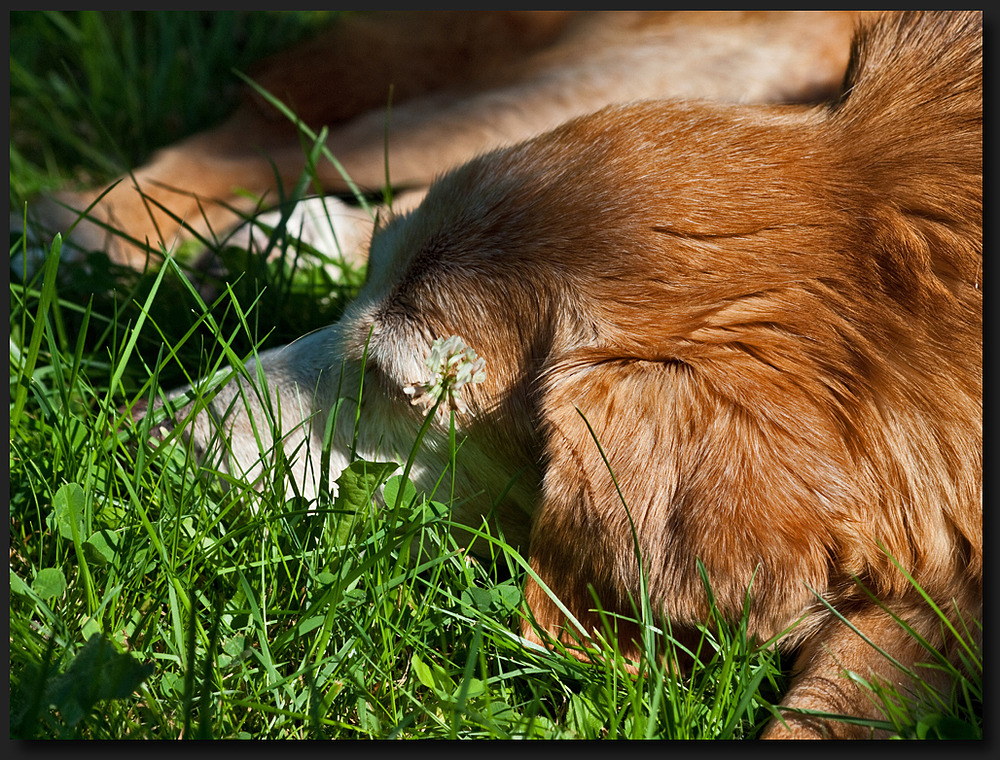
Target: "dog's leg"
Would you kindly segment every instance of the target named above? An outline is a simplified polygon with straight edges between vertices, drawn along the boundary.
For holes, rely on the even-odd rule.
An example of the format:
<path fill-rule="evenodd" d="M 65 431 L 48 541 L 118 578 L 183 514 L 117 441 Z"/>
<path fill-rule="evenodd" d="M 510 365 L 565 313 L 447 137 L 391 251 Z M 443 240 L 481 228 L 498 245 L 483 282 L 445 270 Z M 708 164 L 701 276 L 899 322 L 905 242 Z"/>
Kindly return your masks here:
<path fill-rule="evenodd" d="M 304 166 L 302 148 L 295 142 L 299 155 L 293 166 L 288 161 L 272 165 L 264 151 L 275 154 L 280 162 L 282 151 L 271 151 L 276 144 L 293 140 L 252 112 L 243 111 L 218 128 L 195 136 L 155 153 L 150 163 L 123 177 L 110 189 L 60 193 L 32 204 L 28 212 L 44 232 L 65 232 L 76 222 L 69 242 L 80 251 L 105 250 L 114 261 L 141 270 L 147 255 L 157 256 L 191 234 L 212 237 L 239 222 L 240 214 L 252 212 L 257 204 L 254 196 L 265 196 L 276 202 L 277 194 L 268 192 L 280 181 L 290 190 Z"/>
<path fill-rule="evenodd" d="M 856 678 L 894 688 L 903 696 L 913 689 L 913 682 L 908 672 L 915 672 L 918 679 L 939 690 L 947 688 L 948 681 L 941 671 L 917 664 L 932 660 L 932 655 L 885 610 L 872 604 L 844 616 L 850 625 L 839 619 L 831 619 L 818 635 L 810 637 L 797 657 L 793 682 L 782 703 L 781 719 L 772 721 L 761 738 L 770 739 L 816 738 L 846 739 L 853 738 L 886 738 L 888 732 L 857 723 L 829 719 L 797 710 L 836 714 L 869 721 L 886 721 L 885 708 L 875 694 L 852 680 Z M 917 618 L 923 618 L 928 630 L 918 631 L 933 637 L 934 619 L 926 609 L 907 614 L 908 624 L 913 624 Z"/>
<path fill-rule="evenodd" d="M 396 13 L 351 15 L 317 38 L 265 62 L 253 78 L 291 109 L 311 130 L 330 127 L 329 150 L 364 191 L 378 190 L 386 183 L 385 140 L 388 107 L 405 109 L 406 101 L 436 91 L 470 92 L 485 86 L 469 82 L 511 64 L 558 33 L 570 14 L 563 12 L 448 12 Z M 147 256 L 167 251 L 180 239 L 221 234 L 258 206 L 258 197 L 276 203 L 278 186 L 293 189 L 305 169 L 307 148 L 295 124 L 252 91 L 243 105 L 227 122 L 155 152 L 148 163 L 121 178 L 110 191 L 65 192 L 32 204 L 30 212 L 39 233 L 65 232 L 77 222 L 69 242 L 78 250 L 106 250 L 116 262 L 141 269 Z M 438 160 L 439 145 L 450 143 L 446 130 L 436 130 L 429 145 L 417 140 L 418 166 L 406 168 L 406 183 L 423 188 L 448 165 Z M 317 168 L 322 192 L 347 193 L 351 187 L 338 168 L 322 157 Z M 349 129 L 344 127 L 366 112 L 369 116 Z"/>

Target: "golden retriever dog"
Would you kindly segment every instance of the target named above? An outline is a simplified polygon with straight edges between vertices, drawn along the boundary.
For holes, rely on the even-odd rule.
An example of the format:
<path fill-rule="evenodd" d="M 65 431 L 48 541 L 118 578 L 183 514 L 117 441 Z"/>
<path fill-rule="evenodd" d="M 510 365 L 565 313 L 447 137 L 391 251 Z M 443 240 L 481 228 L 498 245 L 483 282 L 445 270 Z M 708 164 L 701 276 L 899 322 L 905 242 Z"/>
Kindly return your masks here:
<path fill-rule="evenodd" d="M 356 455 L 369 459 L 406 456 L 425 417 L 434 421 L 410 473 L 418 488 L 431 489 L 447 466 L 450 417 L 465 441 L 455 480 L 455 521 L 476 527 L 486 520 L 525 551 L 540 582 L 527 580 L 525 637 L 545 645 L 560 640 L 586 657 L 586 643 L 604 630 L 597 610 L 631 619 L 644 587 L 655 615 L 682 642 L 709 618 L 709 601 L 698 569 L 704 566 L 719 611 L 738 619 L 748 599 L 750 636 L 797 652 L 795 675 L 766 737 L 869 737 L 861 724 L 819 718 L 811 710 L 875 720 L 881 708 L 848 674 L 907 690 L 912 672 L 933 683 L 932 657 L 899 621 L 943 653 L 953 647 L 914 582 L 960 630 L 982 619 L 982 23 L 981 12 L 906 12 L 863 20 L 852 43 L 840 94 L 819 105 L 725 103 L 730 84 L 713 76 L 695 89 L 719 87 L 716 100 L 646 99 L 606 107 L 555 126 L 568 109 L 531 100 L 532 129 L 555 128 L 473 158 L 433 181 L 418 207 L 380 222 L 371 242 L 367 282 L 340 322 L 261 355 L 240 378 L 222 386 L 207 409 L 175 408 L 173 418 L 200 451 L 250 479 L 273 456 L 288 456 L 297 490 L 312 497 Z M 449 163 L 518 132 L 484 133 L 459 131 Z M 403 140 L 396 175 L 417 185 L 430 179 Z M 514 34 L 527 58 L 560 54 L 535 32 Z M 620 622 L 617 633 L 624 654 L 639 657 L 638 630 Z M 623 80 L 630 96 L 656 95 L 638 80 L 668 60 Z M 623 14 L 606 23 L 636 24 L 637 46 L 652 27 Z M 549 34 L 561 40 L 575 21 L 552 16 Z M 794 90 L 826 86 L 803 73 Z M 446 115 L 460 103 L 436 101 Z M 471 55 L 506 56 L 501 48 Z"/>
<path fill-rule="evenodd" d="M 316 167 L 321 192 L 350 195 L 352 184 L 365 193 L 379 191 L 389 180 L 396 190 L 395 210 L 414 207 L 435 177 L 487 150 L 520 141 L 610 104 L 640 99 L 688 97 L 736 102 L 783 102 L 821 99 L 835 91 L 845 69 L 855 14 L 843 12 L 731 12 L 421 11 L 352 14 L 321 36 L 265 62 L 252 77 L 312 129 L 329 128 L 326 146 L 341 166 L 322 159 Z M 85 213 L 67 241 L 77 250 L 106 250 L 113 260 L 138 268 L 190 235 L 221 236 L 259 205 L 279 202 L 279 186 L 290 192 L 306 167 L 306 152 L 296 124 L 249 88 L 245 104 L 225 123 L 160 151 L 110 189 L 65 193 L 30 206 L 35 227 L 64 232 Z M 344 256 L 353 261 L 365 256 L 373 218 L 356 207 L 333 203 L 326 206 Z"/>

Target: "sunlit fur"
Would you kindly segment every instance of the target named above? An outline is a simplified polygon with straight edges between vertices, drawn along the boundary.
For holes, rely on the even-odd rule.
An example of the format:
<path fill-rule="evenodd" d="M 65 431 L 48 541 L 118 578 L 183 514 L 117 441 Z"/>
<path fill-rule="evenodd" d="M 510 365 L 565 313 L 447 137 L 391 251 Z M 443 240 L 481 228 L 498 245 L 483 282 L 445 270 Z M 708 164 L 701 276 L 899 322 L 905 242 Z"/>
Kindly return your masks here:
<path fill-rule="evenodd" d="M 475 526 L 484 515 L 531 556 L 531 566 L 550 591 L 528 580 L 526 637 L 544 643 L 550 635 L 571 644 L 601 628 L 592 595 L 606 611 L 632 617 L 639 589 L 638 545 L 653 609 L 681 639 L 708 618 L 708 603 L 696 562 L 704 563 L 720 611 L 738 618 L 750 588 L 750 635 L 765 641 L 805 617 L 781 643 L 801 650 L 784 706 L 878 718 L 870 700 L 842 676 L 842 668 L 905 686 L 905 676 L 827 610 L 826 601 L 905 667 L 930 658 L 888 615 L 898 614 L 934 647 L 951 647 L 908 575 L 959 625 L 976 626 L 982 603 L 982 37 L 980 13 L 907 13 L 866 25 L 857 37 L 842 98 L 819 107 L 648 101 L 610 107 L 519 144 L 480 156 L 442 177 L 414 212 L 389 220 L 372 240 L 369 281 L 341 322 L 263 359 L 272 388 L 287 410 L 298 393 L 305 412 L 287 413 L 285 423 L 316 415 L 294 460 L 318 456 L 326 416 L 338 395 L 361 399 L 358 454 L 404 456 L 422 419 L 402 390 L 426 373 L 422 360 L 434 338 L 457 334 L 486 361 L 487 381 L 466 390 L 469 410 L 456 418 L 464 437 L 455 515 Z M 868 729 L 786 713 L 768 736 L 866 736 Z M 431 488 L 447 462 L 445 427 L 437 423 L 413 472 L 419 485 Z M 354 431 L 354 408 L 345 408 L 335 435 L 333 474 L 344 465 Z M 230 417 L 230 440 L 255 453 L 245 410 Z M 636 657 L 633 627 L 619 630 L 624 654 Z M 557 596 L 584 628 L 575 632 L 550 594 Z M 301 470 L 304 489 L 316 478 Z"/>

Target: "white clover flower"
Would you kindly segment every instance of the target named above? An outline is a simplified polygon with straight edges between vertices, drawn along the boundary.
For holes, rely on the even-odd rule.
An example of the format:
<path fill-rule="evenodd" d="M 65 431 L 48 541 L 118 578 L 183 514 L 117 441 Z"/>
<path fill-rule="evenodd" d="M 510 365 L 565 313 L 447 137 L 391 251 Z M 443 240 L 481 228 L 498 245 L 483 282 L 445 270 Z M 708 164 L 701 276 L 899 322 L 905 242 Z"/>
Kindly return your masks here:
<path fill-rule="evenodd" d="M 466 345 L 460 337 L 453 335 L 445 339 L 437 338 L 432 344 L 426 363 L 431 378 L 428 383 L 412 383 L 404 388 L 404 392 L 411 397 L 411 403 L 420 404 L 428 408 L 439 402 L 447 404 L 449 409 L 456 411 L 466 411 L 461 399 L 462 388 L 469 383 L 481 383 L 485 379 L 484 360 L 478 357 L 475 351 Z"/>

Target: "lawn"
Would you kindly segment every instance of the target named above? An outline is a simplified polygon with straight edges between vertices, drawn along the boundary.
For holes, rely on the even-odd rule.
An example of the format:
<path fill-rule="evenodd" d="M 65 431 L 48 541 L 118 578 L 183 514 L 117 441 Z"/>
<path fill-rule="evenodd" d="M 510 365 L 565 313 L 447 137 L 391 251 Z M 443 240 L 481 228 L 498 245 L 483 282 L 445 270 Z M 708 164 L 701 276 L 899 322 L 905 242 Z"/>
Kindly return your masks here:
<path fill-rule="evenodd" d="M 333 277 L 324 256 L 277 229 L 272 242 L 283 254 L 266 263 L 224 244 L 216 253 L 229 268 L 206 288 L 191 285 L 188 251 L 147 274 L 119 271 L 98 251 L 77 271 L 59 269 L 60 240 L 37 252 L 46 262 L 37 272 L 17 269 L 10 284 L 10 721 L 12 738 L 303 738 L 755 738 L 787 681 L 787 665 L 770 648 L 748 643 L 738 622 L 707 621 L 697 667 L 680 677 L 652 654 L 631 674 L 611 643 L 598 648 L 592 663 L 530 645 L 518 636 L 527 559 L 497 537 L 483 534 L 493 556 L 472 558 L 449 536 L 447 484 L 434 494 L 416 493 L 399 463 L 356 462 L 340 477 L 337 497 L 286 499 L 286 473 L 279 463 L 255 485 L 225 476 L 197 461 L 177 436 L 161 446 L 148 443 L 149 419 L 134 424 L 127 412 L 135 403 L 200 377 L 335 320 L 362 282 L 365 272 L 345 269 Z M 335 19 L 324 13 L 216 12 L 11 12 L 10 211 L 20 216 L 37 192 L 106 181 L 146 158 L 152 150 L 222 118 L 235 101 L 238 76 L 253 60 Z M 976 652 L 972 677 L 961 677 L 956 693 L 938 703 L 906 705 L 885 722 L 904 736 L 981 737 L 981 663 Z M 29 244 L 16 226 L 10 237 L 12 262 L 27 260 Z M 649 652 L 670 649 L 669 636 L 649 626 Z M 388 508 L 374 508 L 374 493 L 382 488 Z"/>

